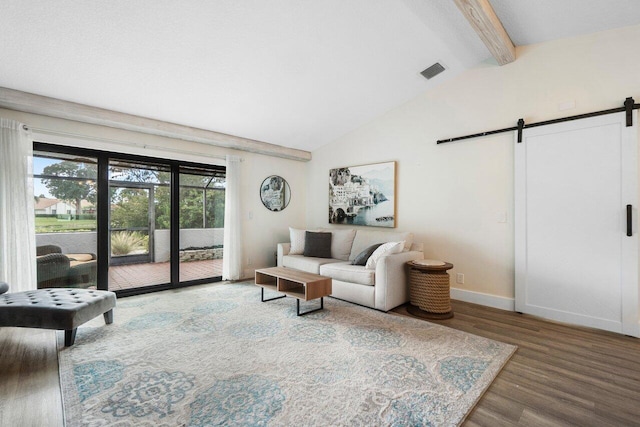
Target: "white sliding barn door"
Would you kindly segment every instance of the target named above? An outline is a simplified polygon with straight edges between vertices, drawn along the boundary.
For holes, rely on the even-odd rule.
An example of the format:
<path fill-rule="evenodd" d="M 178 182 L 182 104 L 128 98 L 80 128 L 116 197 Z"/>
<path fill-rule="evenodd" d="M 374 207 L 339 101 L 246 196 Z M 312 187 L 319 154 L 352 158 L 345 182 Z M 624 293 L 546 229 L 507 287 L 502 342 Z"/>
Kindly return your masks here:
<path fill-rule="evenodd" d="M 625 113 L 613 114 L 528 129 L 524 129 L 522 143 L 515 142 L 515 301 L 516 311 L 565 322 L 617 332 L 638 337 L 640 333 L 638 314 L 638 237 L 636 223 L 638 204 L 637 116 L 634 111 L 634 127 L 625 127 Z M 627 236 L 627 205 L 633 205 L 632 237 Z"/>

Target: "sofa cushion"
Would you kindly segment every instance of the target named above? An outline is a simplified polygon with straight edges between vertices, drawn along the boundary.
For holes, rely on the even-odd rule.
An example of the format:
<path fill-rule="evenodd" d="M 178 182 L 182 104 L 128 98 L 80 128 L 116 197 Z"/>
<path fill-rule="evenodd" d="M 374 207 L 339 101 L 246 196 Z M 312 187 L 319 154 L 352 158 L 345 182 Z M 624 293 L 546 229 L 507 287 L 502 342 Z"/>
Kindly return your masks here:
<path fill-rule="evenodd" d="M 97 262 L 95 261 L 80 261 L 70 260 L 70 267 L 72 268 L 80 266 L 91 265 L 97 265 Z"/>
<path fill-rule="evenodd" d="M 116 304 L 116 294 L 110 291 L 61 288 L 42 289 L 11 293 L 0 296 L 0 326 L 9 326 L 71 330 L 101 314 L 113 309 Z"/>
<path fill-rule="evenodd" d="M 336 280 L 364 285 L 373 286 L 375 285 L 375 270 L 367 269 L 363 266 L 353 265 L 348 262 L 338 262 L 329 264 L 321 265 L 319 274 L 330 277 Z"/>
<path fill-rule="evenodd" d="M 409 250 L 413 242 L 413 234 L 408 232 L 398 232 L 376 231 L 358 229 L 356 233 L 349 258 L 349 260 L 353 260 L 362 251 L 373 244 L 380 243 L 403 241 L 405 241 L 404 250 Z"/>
<path fill-rule="evenodd" d="M 69 254 L 64 254 L 72 261 L 77 261 L 81 262 L 88 261 L 95 259 L 93 255 L 89 253 L 74 254 L 68 253 Z"/>
<path fill-rule="evenodd" d="M 290 227 L 290 239 L 291 245 L 289 254 L 294 255 L 302 255 L 304 252 L 305 240 L 306 230 L 295 229 Z"/>
<path fill-rule="evenodd" d="M 284 255 L 282 261 L 283 267 L 293 268 L 299 270 L 315 274 L 319 274 L 320 266 L 325 264 L 332 263 L 340 262 L 340 260 L 336 260 L 331 258 L 326 258 L 306 257 L 302 255 Z"/>
<path fill-rule="evenodd" d="M 352 265 L 356 265 L 365 266 L 367 262 L 367 261 L 373 253 L 378 247 L 382 245 L 382 243 L 378 243 L 368 247 L 354 258 L 354 259 L 351 263 Z"/>
<path fill-rule="evenodd" d="M 305 241 L 304 256 L 308 257 L 331 258 L 331 248 L 332 234 L 328 232 L 314 232 L 306 231 L 305 236 Z"/>
<path fill-rule="evenodd" d="M 375 269 L 378 261 L 382 257 L 402 252 L 404 245 L 404 241 L 398 242 L 391 242 L 385 243 L 378 247 L 372 254 L 367 261 L 365 267 L 368 269 Z"/>
<path fill-rule="evenodd" d="M 345 230 L 331 230 L 332 237 L 331 248 L 331 258 L 348 261 L 352 246 L 356 233 L 356 229 L 347 229 Z"/>

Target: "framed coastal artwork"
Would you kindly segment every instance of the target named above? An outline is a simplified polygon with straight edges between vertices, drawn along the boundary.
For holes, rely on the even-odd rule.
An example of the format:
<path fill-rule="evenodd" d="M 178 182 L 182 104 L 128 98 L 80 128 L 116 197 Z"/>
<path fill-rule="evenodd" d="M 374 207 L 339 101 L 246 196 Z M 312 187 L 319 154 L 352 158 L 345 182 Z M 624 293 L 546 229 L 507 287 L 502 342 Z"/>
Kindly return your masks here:
<path fill-rule="evenodd" d="M 395 228 L 396 205 L 395 200 L 395 161 L 357 166 L 353 166 L 331 169 L 329 173 L 329 224 L 344 224 Z"/>

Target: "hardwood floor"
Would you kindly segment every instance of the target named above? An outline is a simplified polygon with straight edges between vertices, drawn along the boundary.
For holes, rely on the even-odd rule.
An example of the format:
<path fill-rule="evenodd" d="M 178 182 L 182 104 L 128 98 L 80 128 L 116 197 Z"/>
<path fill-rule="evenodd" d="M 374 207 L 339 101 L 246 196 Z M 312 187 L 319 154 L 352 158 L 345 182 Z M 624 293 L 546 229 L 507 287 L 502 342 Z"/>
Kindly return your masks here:
<path fill-rule="evenodd" d="M 453 328 L 519 346 L 517 351 L 467 418 L 464 426 L 609 426 L 640 425 L 640 340 L 611 333 L 568 326 L 514 313 L 461 302 L 453 301 L 455 318 L 434 322 Z M 54 331 L 13 328 L 0 328 L 0 426 L 62 426 L 63 422 L 57 365 L 57 355 Z M 406 307 L 399 307 L 394 312 L 406 315 Z"/>
<path fill-rule="evenodd" d="M 58 373 L 58 362 L 55 331 L 36 329 L 2 327 L 0 331 L 0 426 L 30 426 L 54 427 L 63 425 L 63 417 L 61 396 Z"/>
<path fill-rule="evenodd" d="M 432 322 L 518 346 L 517 350 L 468 417 L 464 426 L 558 426 L 567 425 L 590 426 L 640 426 L 640 339 L 587 328 L 572 327 L 529 316 L 452 300 L 454 318 Z M 407 308 L 401 307 L 394 312 L 405 314 Z"/>

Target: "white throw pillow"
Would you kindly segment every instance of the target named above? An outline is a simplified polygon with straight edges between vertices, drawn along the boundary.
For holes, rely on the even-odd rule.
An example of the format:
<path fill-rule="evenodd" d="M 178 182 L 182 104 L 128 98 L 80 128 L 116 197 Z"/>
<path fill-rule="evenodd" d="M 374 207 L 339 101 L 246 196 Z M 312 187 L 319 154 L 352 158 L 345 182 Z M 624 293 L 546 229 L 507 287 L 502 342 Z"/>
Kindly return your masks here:
<path fill-rule="evenodd" d="M 331 257 L 336 259 L 343 260 L 348 260 L 356 233 L 356 230 L 352 229 L 348 229 L 346 230 L 326 230 L 332 232 L 331 253 Z"/>
<path fill-rule="evenodd" d="M 366 263 L 365 268 L 370 269 L 374 269 L 379 259 L 385 256 L 402 252 L 405 244 L 404 240 L 399 242 L 391 242 L 385 243 L 377 248 L 369 258 Z"/>
<path fill-rule="evenodd" d="M 405 241 L 404 251 L 408 251 L 411 247 L 413 240 L 413 234 L 408 232 L 399 232 L 381 231 L 365 229 L 357 229 L 357 232 L 353 242 L 349 259 L 352 260 L 360 253 L 367 248 L 374 244 L 390 242 Z"/>
<path fill-rule="evenodd" d="M 289 255 L 304 255 L 306 230 L 302 230 L 296 229 L 290 227 L 290 240 L 291 244 L 290 248 Z"/>

